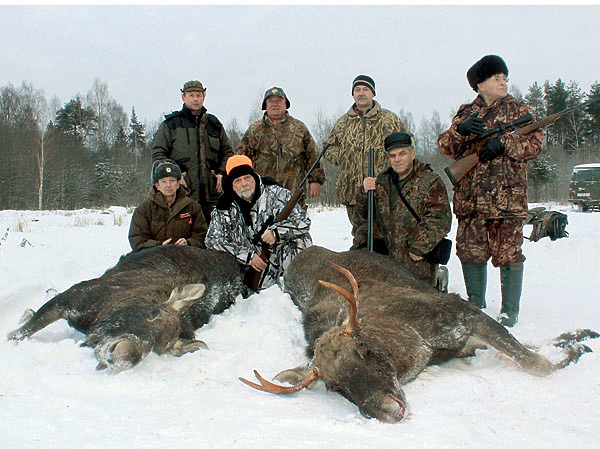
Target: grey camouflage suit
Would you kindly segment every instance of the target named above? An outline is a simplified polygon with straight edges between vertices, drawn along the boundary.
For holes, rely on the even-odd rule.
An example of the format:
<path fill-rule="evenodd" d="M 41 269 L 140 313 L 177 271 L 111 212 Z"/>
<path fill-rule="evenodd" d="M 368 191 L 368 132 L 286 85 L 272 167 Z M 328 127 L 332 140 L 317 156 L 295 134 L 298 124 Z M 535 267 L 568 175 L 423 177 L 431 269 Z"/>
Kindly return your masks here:
<path fill-rule="evenodd" d="M 260 196 L 251 209 L 252 226 L 247 226 L 245 222 L 239 205 L 224 194 L 213 211 L 205 242 L 208 249 L 228 252 L 237 258 L 243 265 L 248 266 L 253 254 L 261 254 L 261 245 L 253 242 L 266 221 L 275 219 L 281 212 L 293 195 L 290 191 L 258 176 L 259 180 Z M 305 210 L 296 205 L 288 218 L 278 223 L 271 225 L 268 229 L 273 230 L 276 236 L 276 242 L 270 249 L 270 255 L 266 272 L 263 277 L 261 288 L 266 288 L 280 282 L 280 278 L 291 261 L 301 250 L 312 245 L 312 240 L 309 231 L 311 222 Z"/>

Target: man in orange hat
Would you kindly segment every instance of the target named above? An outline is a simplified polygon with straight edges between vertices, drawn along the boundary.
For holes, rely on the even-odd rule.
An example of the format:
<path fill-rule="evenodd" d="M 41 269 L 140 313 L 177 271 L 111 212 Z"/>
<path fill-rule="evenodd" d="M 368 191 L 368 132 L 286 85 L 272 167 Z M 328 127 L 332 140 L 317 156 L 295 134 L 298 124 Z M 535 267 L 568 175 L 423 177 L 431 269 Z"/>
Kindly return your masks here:
<path fill-rule="evenodd" d="M 246 155 L 234 155 L 228 159 L 226 166 L 226 175 L 223 180 L 223 193 L 211 215 L 211 220 L 206 237 L 206 245 L 208 249 L 224 251 L 230 253 L 249 269 L 253 269 L 262 273 L 259 289 L 263 289 L 275 284 L 280 284 L 280 279 L 293 257 L 303 249 L 313 244 L 309 233 L 310 221 L 305 210 L 297 205 L 287 219 L 274 223 L 274 219 L 278 217 L 293 195 L 290 191 L 278 185 L 272 178 L 259 176 L 253 169 L 252 161 Z M 260 255 L 263 244 L 269 245 L 270 253 L 267 261 L 262 260 Z"/>

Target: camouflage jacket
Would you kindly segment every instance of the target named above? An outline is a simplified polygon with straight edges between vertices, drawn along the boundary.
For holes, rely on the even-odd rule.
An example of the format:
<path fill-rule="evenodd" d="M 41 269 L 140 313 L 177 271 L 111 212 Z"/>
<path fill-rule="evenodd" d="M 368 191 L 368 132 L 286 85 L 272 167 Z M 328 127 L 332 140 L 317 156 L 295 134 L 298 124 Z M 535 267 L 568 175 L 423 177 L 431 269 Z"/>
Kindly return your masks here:
<path fill-rule="evenodd" d="M 260 183 L 261 195 L 252 207 L 250 213 L 253 225 L 247 227 L 239 205 L 225 194 L 219 200 L 211 215 L 211 219 L 206 238 L 206 248 L 214 250 L 224 251 L 233 255 L 243 264 L 248 265 L 254 253 L 261 254 L 261 246 L 258 242 L 257 235 L 262 229 L 264 224 L 275 219 L 281 212 L 292 196 L 292 192 L 273 183 L 266 184 L 260 177 Z M 270 249 L 269 266 L 260 287 L 265 288 L 277 283 L 294 256 L 303 249 L 312 245 L 312 241 L 309 231 L 311 222 L 307 215 L 305 210 L 296 205 L 288 218 L 280 222 L 267 226 L 276 234 L 276 242 Z"/>
<path fill-rule="evenodd" d="M 431 251 L 450 230 L 451 224 L 451 212 L 447 192 L 442 180 L 429 165 L 415 160 L 412 172 L 408 177 L 398 182 L 398 186 L 406 200 L 421 219 L 419 223 L 403 203 L 392 180 L 393 171 L 391 167 L 377 175 L 375 197 L 374 239 L 384 240 L 390 257 L 401 263 L 423 281 L 432 281 L 436 266 L 424 260 L 414 261 L 409 257 L 408 252 L 421 256 Z M 359 203 L 365 222 L 358 230 L 353 247 L 358 248 L 366 246 L 367 232 L 366 218 L 368 213 L 367 204 L 367 195 L 363 194 Z"/>
<path fill-rule="evenodd" d="M 527 161 L 538 157 L 542 150 L 543 132 L 539 130 L 526 135 L 518 136 L 512 133 L 505 134 L 500 138 L 506 149 L 504 153 L 488 163 L 479 163 L 461 179 L 454 189 L 453 208 L 457 217 L 463 217 L 477 215 L 493 218 L 512 216 L 527 218 Z M 461 105 L 449 129 L 439 136 L 438 143 L 441 153 L 457 160 L 479 151 L 483 143 L 472 137 L 463 137 L 457 130 L 458 125 L 475 113 L 484 120 L 486 129 L 496 128 L 502 123 L 509 123 L 532 111 L 524 103 L 508 95 L 487 106 L 480 95 L 471 104 Z"/>
<path fill-rule="evenodd" d="M 163 195 L 153 188 L 146 199 L 135 209 L 131 220 L 128 238 L 132 249 L 137 250 L 161 245 L 163 241 L 171 238 L 173 243 L 183 237 L 187 240 L 189 245 L 204 248 L 204 242 L 207 230 L 207 225 L 201 207 L 198 203 L 187 196 L 183 187 L 179 187 L 175 201 L 170 209 Z"/>
<path fill-rule="evenodd" d="M 300 183 L 317 158 L 316 144 L 305 124 L 291 116 L 286 111 L 284 119 L 276 123 L 272 122 L 265 113 L 262 119 L 254 123 L 249 127 L 236 149 L 236 153 L 248 156 L 253 162 L 255 171 L 261 175 L 272 177 L 283 187 L 293 192 L 297 189 Z M 324 170 L 318 165 L 309 177 L 308 182 L 315 182 L 323 184 L 325 180 Z"/>
<path fill-rule="evenodd" d="M 157 160 L 171 159 L 177 162 L 182 168 L 182 172 L 186 172 L 185 180 L 190 190 L 190 197 L 201 203 L 210 203 L 216 201 L 219 195 L 216 189 L 216 174 L 224 174 L 226 161 L 233 151 L 223 126 L 215 116 L 207 113 L 203 106 L 200 114 L 194 115 L 185 105 L 182 110 L 167 115 L 158 130 L 152 146 L 152 156 L 153 162 Z"/>
<path fill-rule="evenodd" d="M 363 179 L 368 176 L 369 147 L 374 147 L 374 159 L 375 173 L 382 171 L 388 164 L 388 158 L 384 148 L 384 140 L 386 136 L 394 132 L 408 132 L 406 125 L 392 112 L 383 108 L 375 101 L 374 106 L 364 114 L 358 110 L 354 105 L 336 122 L 327 139 L 331 145 L 325 154 L 325 158 L 334 165 L 339 167 L 339 171 L 336 181 L 336 189 L 339 201 L 345 205 L 356 205 L 361 194 Z"/>

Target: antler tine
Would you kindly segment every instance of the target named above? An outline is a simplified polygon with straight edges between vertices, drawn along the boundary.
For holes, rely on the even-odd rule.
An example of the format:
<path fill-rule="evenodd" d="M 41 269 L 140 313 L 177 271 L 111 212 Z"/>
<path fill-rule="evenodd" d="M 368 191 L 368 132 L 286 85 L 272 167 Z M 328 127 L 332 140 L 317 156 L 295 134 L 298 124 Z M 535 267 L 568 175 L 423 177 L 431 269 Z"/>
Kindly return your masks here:
<path fill-rule="evenodd" d="M 337 292 L 341 295 L 349 302 L 350 308 L 348 319 L 348 323 L 343 333 L 347 335 L 351 335 L 355 332 L 361 330 L 357 318 L 357 308 L 358 306 L 356 297 L 351 295 L 346 289 L 335 284 L 330 283 L 322 280 L 317 281 L 324 286 L 329 288 Z"/>
<path fill-rule="evenodd" d="M 301 390 L 309 385 L 313 382 L 318 379 L 318 372 L 314 367 L 311 372 L 303 381 L 296 385 L 288 387 L 276 384 L 266 380 L 254 369 L 254 376 L 260 381 L 262 385 L 257 384 L 240 377 L 239 380 L 251 387 L 259 390 L 276 394 L 287 394 L 294 393 Z"/>
<path fill-rule="evenodd" d="M 357 300 L 359 292 L 359 288 L 356 280 L 352 274 L 349 270 L 334 263 L 330 263 L 330 265 L 338 271 L 345 275 L 346 277 L 349 281 L 353 289 L 354 296 L 356 300 Z"/>

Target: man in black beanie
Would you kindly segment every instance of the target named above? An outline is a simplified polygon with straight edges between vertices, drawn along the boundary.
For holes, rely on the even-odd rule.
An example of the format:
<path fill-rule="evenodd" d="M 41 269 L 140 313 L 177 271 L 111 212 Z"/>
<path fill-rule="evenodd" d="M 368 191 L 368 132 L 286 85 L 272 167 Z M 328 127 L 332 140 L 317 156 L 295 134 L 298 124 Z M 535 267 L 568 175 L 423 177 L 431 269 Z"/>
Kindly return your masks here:
<path fill-rule="evenodd" d="M 461 262 L 469 301 L 481 308 L 486 308 L 487 260 L 491 258 L 493 266 L 500 267 L 502 302 L 500 322 L 506 326 L 513 327 L 518 318 L 522 285 L 524 255 L 521 250 L 523 240 L 522 227 L 523 220 L 528 217 L 527 196 L 527 162 L 538 157 L 542 150 L 542 140 L 543 134 L 541 130 L 524 135 L 516 135 L 510 132 L 494 135 L 482 142 L 477 136 L 483 132 L 511 122 L 532 112 L 524 103 L 508 94 L 508 68 L 503 59 L 495 55 L 486 55 L 467 70 L 467 82 L 478 95 L 472 103 L 461 106 L 455 116 L 449 129 L 439 136 L 438 143 L 441 153 L 457 160 L 473 154 L 478 154 L 479 163 L 462 178 L 454 188 L 453 209 L 458 221 L 456 240 L 457 254 Z"/>
<path fill-rule="evenodd" d="M 326 141 L 331 144 L 324 157 L 332 164 L 339 167 L 336 183 L 336 190 L 339 201 L 346 206 L 347 213 L 352 226 L 352 235 L 355 236 L 358 228 L 364 223 L 363 219 L 356 206 L 366 194 L 363 190 L 362 181 L 368 174 L 369 149 L 373 146 L 375 173 L 382 171 L 388 164 L 387 154 L 384 150 L 384 138 L 394 132 L 407 132 L 408 128 L 396 114 L 382 107 L 374 98 L 376 94 L 375 83 L 372 77 L 365 75 L 357 75 L 352 83 L 351 92 L 355 102 L 346 113 L 335 124 Z"/>

